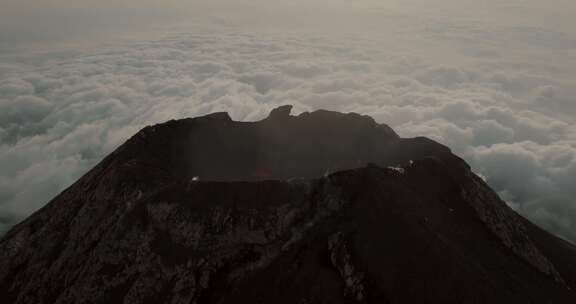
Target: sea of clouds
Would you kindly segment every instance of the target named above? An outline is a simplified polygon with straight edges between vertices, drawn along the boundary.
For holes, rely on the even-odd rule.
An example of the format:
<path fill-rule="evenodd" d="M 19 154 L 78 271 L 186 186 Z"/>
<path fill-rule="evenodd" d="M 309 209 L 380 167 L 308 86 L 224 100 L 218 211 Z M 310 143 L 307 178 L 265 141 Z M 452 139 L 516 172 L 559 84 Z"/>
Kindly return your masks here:
<path fill-rule="evenodd" d="M 431 21 L 394 31 L 394 36 L 378 37 L 353 35 L 331 36 L 298 32 L 238 31 L 228 25 L 210 32 L 166 34 L 163 38 L 84 50 L 69 50 L 0 55 L 0 234 L 45 204 L 142 127 L 167 120 L 201 115 L 217 111 L 228 111 L 234 119 L 253 121 L 265 117 L 272 108 L 284 104 L 294 104 L 296 113 L 320 108 L 371 115 L 379 122 L 388 124 L 404 137 L 427 136 L 447 145 L 471 164 L 511 207 L 543 227 L 569 240 L 576 241 L 576 80 L 576 39 L 557 31 L 530 27 L 491 27 L 484 24 L 440 22 Z"/>

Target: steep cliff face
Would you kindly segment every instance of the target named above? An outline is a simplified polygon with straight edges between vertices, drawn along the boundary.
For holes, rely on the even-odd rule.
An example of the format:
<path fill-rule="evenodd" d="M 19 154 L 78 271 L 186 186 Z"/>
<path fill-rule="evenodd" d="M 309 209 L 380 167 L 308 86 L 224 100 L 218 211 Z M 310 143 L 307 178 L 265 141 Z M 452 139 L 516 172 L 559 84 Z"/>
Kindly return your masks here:
<path fill-rule="evenodd" d="M 45 207 L 14 228 L 0 241 L 0 298 L 3 303 L 454 303 L 573 303 L 576 298 L 576 248 L 534 226 L 508 208 L 486 184 L 444 146 L 424 138 L 402 139 L 386 126 L 364 116 L 323 111 L 291 116 L 289 106 L 274 110 L 268 119 L 251 123 L 233 121 L 224 113 L 166 123 L 143 129 Z"/>

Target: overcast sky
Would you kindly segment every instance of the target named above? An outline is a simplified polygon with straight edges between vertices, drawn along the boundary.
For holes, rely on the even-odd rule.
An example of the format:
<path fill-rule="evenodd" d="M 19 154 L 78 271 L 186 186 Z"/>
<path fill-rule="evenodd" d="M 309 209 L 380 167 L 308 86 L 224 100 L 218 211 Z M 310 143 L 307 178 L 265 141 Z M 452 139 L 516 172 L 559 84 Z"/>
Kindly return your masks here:
<path fill-rule="evenodd" d="M 290 103 L 299 111 L 323 108 L 368 114 L 396 129 L 402 136 L 428 136 L 445 144 L 467 160 L 513 208 L 558 235 L 576 242 L 576 127 L 576 2 L 564 0 L 485 0 L 305 0 L 163 0 L 0 0 L 0 233 L 46 203 L 144 125 L 226 109 L 237 120 L 260 120 L 273 106 Z"/>

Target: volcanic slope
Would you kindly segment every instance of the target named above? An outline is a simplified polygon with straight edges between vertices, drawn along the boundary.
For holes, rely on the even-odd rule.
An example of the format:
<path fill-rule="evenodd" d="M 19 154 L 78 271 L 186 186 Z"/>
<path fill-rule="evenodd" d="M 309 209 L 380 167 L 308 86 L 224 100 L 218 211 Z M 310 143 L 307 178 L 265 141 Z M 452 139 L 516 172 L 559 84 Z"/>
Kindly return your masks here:
<path fill-rule="evenodd" d="M 538 228 L 511 210 L 465 163 L 444 146 L 425 138 L 402 139 L 390 128 L 366 116 L 321 110 L 292 117 L 289 105 L 274 109 L 268 118 L 258 122 L 236 122 L 223 112 L 144 128 L 46 206 L 13 228 L 0 241 L 0 298 L 2 303 L 575 303 L 576 299 L 576 247 Z"/>

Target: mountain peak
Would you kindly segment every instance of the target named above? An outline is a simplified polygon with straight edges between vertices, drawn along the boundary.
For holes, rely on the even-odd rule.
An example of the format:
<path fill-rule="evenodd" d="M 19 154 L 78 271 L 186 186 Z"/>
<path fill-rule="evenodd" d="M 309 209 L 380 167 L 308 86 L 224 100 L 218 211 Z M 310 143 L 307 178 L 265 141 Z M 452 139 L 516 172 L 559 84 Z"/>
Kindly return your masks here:
<path fill-rule="evenodd" d="M 426 138 L 400 138 L 391 128 L 363 115 L 322 110 L 290 116 L 291 105 L 274 109 L 268 118 L 257 122 L 234 122 L 226 112 L 145 127 L 45 207 L 8 232 L 0 242 L 0 298 L 7 303 L 310 303 L 460 303 L 464 302 L 571 303 L 576 295 L 576 250 L 569 244 L 537 228 L 507 207 L 464 161 L 446 147 Z"/>

